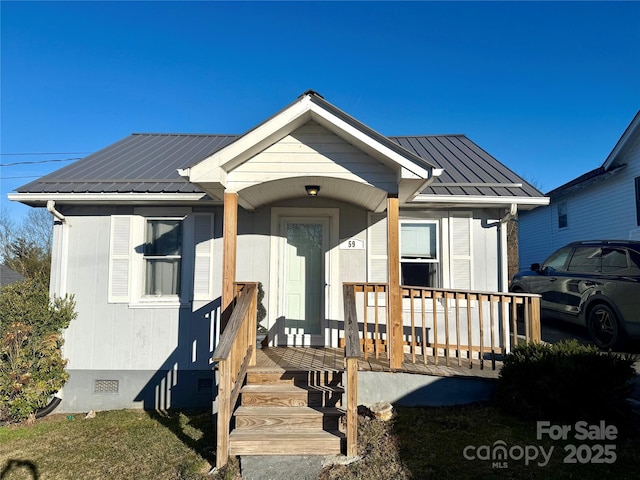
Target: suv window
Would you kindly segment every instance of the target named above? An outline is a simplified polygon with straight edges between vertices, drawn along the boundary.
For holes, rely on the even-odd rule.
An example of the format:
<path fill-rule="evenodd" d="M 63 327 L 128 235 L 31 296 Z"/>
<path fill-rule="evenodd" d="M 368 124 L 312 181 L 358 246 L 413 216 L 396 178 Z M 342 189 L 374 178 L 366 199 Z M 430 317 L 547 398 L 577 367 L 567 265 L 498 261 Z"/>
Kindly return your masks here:
<path fill-rule="evenodd" d="M 568 266 L 568 271 L 573 272 L 595 273 L 601 271 L 601 254 L 602 252 L 600 247 L 577 247 Z"/>
<path fill-rule="evenodd" d="M 542 267 L 543 270 L 559 271 L 563 271 L 572 250 L 572 249 L 567 247 L 559 250 L 550 256 L 544 263 Z"/>
<path fill-rule="evenodd" d="M 640 269 L 640 253 L 632 249 L 629 249 L 628 251 L 631 262 L 631 266 L 637 269 Z"/>
<path fill-rule="evenodd" d="M 626 269 L 628 266 L 626 253 L 624 249 L 614 248 L 602 248 L 602 272 L 605 273 L 610 272 L 614 272 L 620 270 Z"/>

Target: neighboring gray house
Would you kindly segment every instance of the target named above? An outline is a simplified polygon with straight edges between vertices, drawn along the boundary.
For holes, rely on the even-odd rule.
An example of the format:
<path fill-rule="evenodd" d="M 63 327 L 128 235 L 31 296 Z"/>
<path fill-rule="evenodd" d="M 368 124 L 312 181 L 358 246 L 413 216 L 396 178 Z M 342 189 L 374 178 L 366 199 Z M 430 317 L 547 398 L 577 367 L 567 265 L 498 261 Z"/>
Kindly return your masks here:
<path fill-rule="evenodd" d="M 242 135 L 133 134 L 77 162 L 17 189 L 9 198 L 33 206 L 47 206 L 55 217 L 51 287 L 54 294 L 74 293 L 79 314 L 67 330 L 64 350 L 70 375 L 61 408 L 66 411 L 130 407 L 162 408 L 208 403 L 211 399 L 211 356 L 217 341 L 223 292 L 235 279 L 263 283 L 270 345 L 337 346 L 343 312 L 342 282 L 387 282 L 387 210 L 392 204 L 398 217 L 401 276 L 405 284 L 507 292 L 506 230 L 502 223 L 517 211 L 547 204 L 547 198 L 463 135 L 384 137 L 309 90 L 278 113 Z M 237 258 L 234 278 L 223 278 L 224 238 L 237 221 Z"/>
<path fill-rule="evenodd" d="M 550 205 L 519 214 L 519 260 L 520 268 L 526 268 L 534 262 L 542 262 L 557 249 L 573 241 L 604 239 L 640 239 L 640 112 L 638 112 L 602 165 L 545 194 L 550 198 Z"/>
<path fill-rule="evenodd" d="M 8 285 L 12 283 L 19 282 L 26 280 L 24 276 L 17 272 L 4 265 L 0 265 L 0 286 Z"/>

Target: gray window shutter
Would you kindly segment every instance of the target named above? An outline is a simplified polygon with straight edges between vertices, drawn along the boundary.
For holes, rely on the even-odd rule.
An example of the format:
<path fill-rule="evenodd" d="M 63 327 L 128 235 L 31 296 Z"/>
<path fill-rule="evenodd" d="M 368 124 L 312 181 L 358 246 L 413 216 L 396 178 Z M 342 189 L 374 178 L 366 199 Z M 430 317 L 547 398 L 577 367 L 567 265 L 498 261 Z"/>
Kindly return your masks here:
<path fill-rule="evenodd" d="M 368 253 L 368 281 L 375 283 L 385 283 L 388 281 L 387 250 L 387 226 L 386 213 L 369 213 L 369 226 L 367 231 Z"/>
<path fill-rule="evenodd" d="M 128 303 L 130 299 L 131 267 L 132 259 L 132 216 L 127 216 L 113 215 L 111 219 L 109 262 L 108 303 Z"/>
<path fill-rule="evenodd" d="M 473 289 L 472 261 L 472 220 L 471 213 L 463 212 L 455 212 L 450 215 L 449 235 L 451 275 L 451 288 L 458 289 Z"/>
<path fill-rule="evenodd" d="M 213 269 L 213 251 L 214 219 L 212 213 L 198 214 L 193 214 L 194 220 L 194 232 L 195 252 L 194 275 L 194 283 L 193 292 L 194 300 L 211 300 L 213 297 L 213 283 L 212 279 Z"/>

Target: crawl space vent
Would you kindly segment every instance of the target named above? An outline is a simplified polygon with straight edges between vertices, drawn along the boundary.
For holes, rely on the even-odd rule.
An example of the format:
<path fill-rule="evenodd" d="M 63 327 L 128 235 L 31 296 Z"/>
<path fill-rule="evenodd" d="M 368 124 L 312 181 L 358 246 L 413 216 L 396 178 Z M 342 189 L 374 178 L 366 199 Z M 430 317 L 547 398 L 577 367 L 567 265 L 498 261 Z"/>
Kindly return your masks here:
<path fill-rule="evenodd" d="M 118 393 L 119 389 L 119 380 L 95 380 L 94 387 L 94 393 L 109 393 L 111 394 Z"/>

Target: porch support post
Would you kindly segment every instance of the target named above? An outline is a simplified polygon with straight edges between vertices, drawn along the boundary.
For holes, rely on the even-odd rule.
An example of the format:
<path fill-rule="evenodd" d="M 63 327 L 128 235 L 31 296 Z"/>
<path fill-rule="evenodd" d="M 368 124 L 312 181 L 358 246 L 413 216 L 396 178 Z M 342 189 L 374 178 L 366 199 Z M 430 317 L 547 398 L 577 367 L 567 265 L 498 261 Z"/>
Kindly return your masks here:
<path fill-rule="evenodd" d="M 223 264 L 222 299 L 222 312 L 226 311 L 235 296 L 234 283 L 236 280 L 236 266 L 237 232 L 238 197 L 237 193 L 226 193 L 225 191 L 224 196 L 223 243 Z"/>
<path fill-rule="evenodd" d="M 400 288 L 400 269 L 399 246 L 399 201 L 396 195 L 389 194 L 387 200 L 387 227 L 388 237 L 387 241 L 389 300 L 389 316 L 388 335 L 390 336 L 389 343 L 390 353 L 389 351 L 390 368 L 401 368 L 404 356 L 403 349 L 403 331 L 402 304 Z"/>

